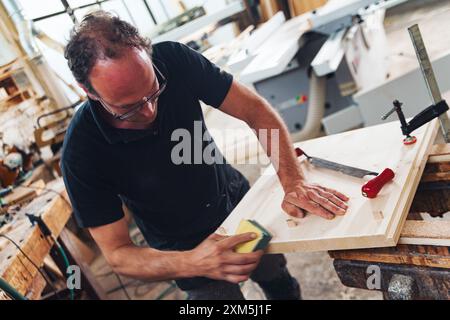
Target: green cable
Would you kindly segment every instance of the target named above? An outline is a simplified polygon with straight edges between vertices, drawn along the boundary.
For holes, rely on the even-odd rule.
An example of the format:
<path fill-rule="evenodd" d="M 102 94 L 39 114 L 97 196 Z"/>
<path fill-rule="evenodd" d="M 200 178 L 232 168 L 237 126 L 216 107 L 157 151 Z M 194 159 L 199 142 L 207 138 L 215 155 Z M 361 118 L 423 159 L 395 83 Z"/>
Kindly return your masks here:
<path fill-rule="evenodd" d="M 20 293 L 2 278 L 0 276 L 0 289 L 6 292 L 6 294 L 7 294 L 15 300 L 27 300 L 27 298 Z"/>
<path fill-rule="evenodd" d="M 176 289 L 176 283 L 172 281 L 170 284 L 170 286 L 168 287 L 159 294 L 155 299 L 156 300 L 161 300 L 166 296 Z"/>
<path fill-rule="evenodd" d="M 55 239 L 53 239 L 58 250 L 60 252 L 65 264 L 66 264 L 66 271 L 68 267 L 69 269 L 70 264 L 67 256 L 64 250 L 58 241 L 53 237 Z M 70 300 L 74 300 L 75 299 L 75 295 L 73 287 L 69 289 L 70 295 Z"/>

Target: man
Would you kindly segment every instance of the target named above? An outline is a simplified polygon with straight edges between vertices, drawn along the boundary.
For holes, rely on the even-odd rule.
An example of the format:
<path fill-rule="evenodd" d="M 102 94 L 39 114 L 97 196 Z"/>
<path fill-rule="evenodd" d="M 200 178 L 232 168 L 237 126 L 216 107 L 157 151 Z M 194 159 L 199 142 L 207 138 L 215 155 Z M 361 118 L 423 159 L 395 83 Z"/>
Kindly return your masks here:
<path fill-rule="evenodd" d="M 90 98 L 75 115 L 67 132 L 62 155 L 62 171 L 77 222 L 89 230 L 113 269 L 120 274 L 149 281 L 175 279 L 179 287 L 187 292 L 190 299 L 244 299 L 238 284 L 251 278 L 259 284 L 269 299 L 300 299 L 300 289 L 297 282 L 289 275 L 283 255 L 263 255 L 262 251 L 239 255 L 232 248 L 254 238 L 252 233 L 227 237 L 213 233 L 220 225 L 249 189 L 248 181 L 227 163 L 175 164 L 171 156 L 178 141 L 173 141 L 171 133 L 180 128 L 194 134 L 194 128 L 200 120 L 202 132 L 207 133 L 199 100 L 246 122 L 253 129 L 279 129 L 279 152 L 271 149 L 271 139 L 261 139 L 268 154 L 279 169 L 278 174 L 289 201 L 283 201 L 283 208 L 289 215 L 303 217 L 303 209 L 328 219 L 345 214 L 347 198 L 336 191 L 318 186 L 310 186 L 303 179 L 287 130 L 280 119 L 265 100 L 234 80 L 230 74 L 222 71 L 198 53 L 179 43 L 167 42 L 151 46 L 149 41 L 141 37 L 133 26 L 102 11 L 88 15 L 73 31 L 65 53 L 70 68 L 79 84 Z M 122 211 L 122 203 L 128 207 L 149 245 L 145 248 L 134 245 L 129 236 L 127 224 Z M 204 147 L 210 145 L 205 141 L 192 141 Z"/>

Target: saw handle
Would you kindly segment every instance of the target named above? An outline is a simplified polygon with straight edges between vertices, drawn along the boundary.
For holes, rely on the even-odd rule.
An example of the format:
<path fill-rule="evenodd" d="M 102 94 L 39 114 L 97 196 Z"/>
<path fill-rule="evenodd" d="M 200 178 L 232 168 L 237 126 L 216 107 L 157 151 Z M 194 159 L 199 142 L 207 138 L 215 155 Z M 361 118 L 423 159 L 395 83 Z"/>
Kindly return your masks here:
<path fill-rule="evenodd" d="M 383 172 L 371 180 L 364 184 L 362 188 L 362 192 L 363 196 L 367 197 L 372 199 L 376 197 L 383 187 L 395 177 L 395 173 L 390 169 L 386 168 Z"/>

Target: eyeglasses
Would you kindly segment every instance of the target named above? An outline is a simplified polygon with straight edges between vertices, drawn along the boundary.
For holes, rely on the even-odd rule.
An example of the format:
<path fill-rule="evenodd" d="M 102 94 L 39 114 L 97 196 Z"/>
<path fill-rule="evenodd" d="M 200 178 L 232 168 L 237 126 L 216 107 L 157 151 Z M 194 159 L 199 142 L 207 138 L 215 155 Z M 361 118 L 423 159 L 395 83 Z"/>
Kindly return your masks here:
<path fill-rule="evenodd" d="M 98 97 L 101 104 L 114 118 L 116 120 L 125 121 L 129 119 L 135 115 L 145 106 L 150 102 L 153 106 L 157 101 L 158 99 L 164 91 L 167 85 L 167 80 L 156 66 L 152 63 L 153 67 L 158 73 L 162 80 L 157 91 L 148 96 L 142 98 L 141 101 L 133 105 L 127 107 L 128 111 L 122 114 L 118 114 L 111 110 L 107 103 L 100 97 Z M 153 86 L 154 87 L 158 80 L 156 76 Z"/>

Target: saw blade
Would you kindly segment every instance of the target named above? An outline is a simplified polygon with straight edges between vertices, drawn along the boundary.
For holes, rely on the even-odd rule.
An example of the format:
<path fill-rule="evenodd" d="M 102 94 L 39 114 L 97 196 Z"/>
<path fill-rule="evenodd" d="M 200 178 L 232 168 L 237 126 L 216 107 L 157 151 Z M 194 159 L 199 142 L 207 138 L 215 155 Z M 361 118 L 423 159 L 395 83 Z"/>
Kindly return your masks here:
<path fill-rule="evenodd" d="M 316 158 L 311 158 L 310 157 L 309 162 L 315 166 L 328 169 L 335 171 L 340 172 L 347 175 L 359 178 L 363 178 L 365 176 L 369 175 L 378 176 L 377 172 L 370 171 L 358 168 L 340 164 L 330 161 L 324 159 Z"/>

